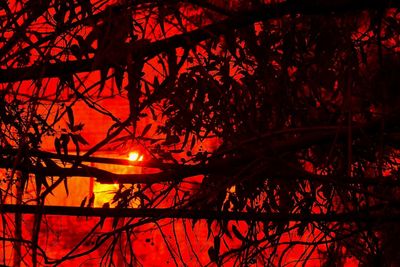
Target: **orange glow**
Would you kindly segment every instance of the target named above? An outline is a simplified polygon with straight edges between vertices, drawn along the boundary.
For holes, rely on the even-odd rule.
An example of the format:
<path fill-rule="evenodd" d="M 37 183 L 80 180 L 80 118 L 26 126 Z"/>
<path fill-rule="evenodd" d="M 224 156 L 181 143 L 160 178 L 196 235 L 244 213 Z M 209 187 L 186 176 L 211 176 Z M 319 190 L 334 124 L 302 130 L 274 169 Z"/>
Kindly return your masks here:
<path fill-rule="evenodd" d="M 94 183 L 93 192 L 95 194 L 95 198 L 94 207 L 102 207 L 106 203 L 110 203 L 110 207 L 113 207 L 117 204 L 112 202 L 115 192 L 117 192 L 119 187 L 119 183 L 109 184 L 102 184 L 98 182 Z M 141 173 L 141 168 L 130 165 L 126 167 L 120 167 L 122 166 L 117 167 L 107 166 L 107 169 L 112 172 L 119 173 Z M 144 156 L 138 151 L 133 150 L 128 154 L 127 158 L 129 161 L 134 162 L 143 161 Z M 135 204 L 133 200 L 132 206 L 136 207 L 141 203 Z"/>

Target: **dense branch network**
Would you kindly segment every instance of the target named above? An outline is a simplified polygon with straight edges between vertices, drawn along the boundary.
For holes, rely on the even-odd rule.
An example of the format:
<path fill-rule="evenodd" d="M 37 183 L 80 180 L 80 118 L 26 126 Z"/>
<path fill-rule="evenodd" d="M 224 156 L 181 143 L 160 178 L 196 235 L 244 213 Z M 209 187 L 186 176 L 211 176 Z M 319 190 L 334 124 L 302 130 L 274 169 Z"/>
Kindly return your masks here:
<path fill-rule="evenodd" d="M 199 43 L 213 37 L 224 34 L 227 31 L 250 25 L 257 22 L 275 18 L 280 18 L 286 15 L 292 14 L 311 15 L 322 15 L 326 13 L 342 13 L 358 11 L 368 9 L 397 7 L 398 2 L 394 1 L 383 2 L 370 0 L 372 1 L 347 1 L 331 4 L 327 4 L 323 1 L 318 2 L 308 1 L 296 2 L 290 1 L 272 5 L 263 6 L 256 11 L 246 12 L 242 14 L 236 14 L 231 18 L 179 35 L 173 36 L 164 40 L 159 40 L 143 46 L 143 44 L 135 45 L 126 44 L 125 52 L 135 57 L 142 57 L 148 60 L 170 49 L 193 47 Z M 40 78 L 59 77 L 70 75 L 82 72 L 89 72 L 97 70 L 103 66 L 95 66 L 93 59 L 56 63 L 46 63 L 42 65 L 11 69 L 0 69 L 0 82 L 13 82 Z"/>
<path fill-rule="evenodd" d="M 192 245 L 187 228 L 196 229 L 197 220 L 205 220 L 210 243 L 207 260 L 220 266 L 230 263 L 248 266 L 256 261 L 265 266 L 280 265 L 293 246 L 303 246 L 305 251 L 298 259 L 307 262 L 317 254 L 324 255 L 325 263 L 341 265 L 349 254 L 355 256 L 359 262 L 372 266 L 396 263 L 398 257 L 391 249 L 391 231 L 399 232 L 399 153 L 400 129 L 398 112 L 399 94 L 399 1 L 290 1 L 265 3 L 261 1 L 234 1 L 228 5 L 217 1 L 54 1 L 18 1 L 0 6 L 0 61 L 0 168 L 4 170 L 0 194 L 3 236 L 0 241 L 13 243 L 14 266 L 18 266 L 23 250 L 30 251 L 33 266 L 39 265 L 38 258 L 43 257 L 46 263 L 58 264 L 92 253 L 103 245 L 108 246 L 100 264 L 115 264 L 118 243 L 125 243 L 130 250 L 121 256 L 129 267 L 138 263 L 131 240 L 147 226 L 157 228 L 176 266 L 186 266 L 177 231 L 181 232 L 200 266 L 202 261 Z M 46 215 L 101 217 L 91 230 L 63 257 L 51 262 L 40 244 Z M 45 205 L 47 199 L 63 183 L 68 195 L 68 180 L 94 178 L 100 183 L 114 185 L 113 198 L 101 208 L 93 208 L 95 193 L 84 197 L 79 208 Z M 82 146 L 87 146 L 84 124 L 77 122 L 76 110 L 80 104 L 111 122 L 101 141 L 97 142 L 82 154 Z M 105 148 L 122 149 L 139 145 L 146 154 L 145 160 L 134 162 L 130 160 L 95 156 Z M 128 106 L 125 114 L 115 114 L 100 102 L 110 97 L 119 97 Z M 23 240 L 23 214 L 33 214 L 31 241 Z M 107 217 L 113 217 L 113 222 L 104 233 L 97 233 Z M 127 168 L 129 172 L 122 174 L 108 170 L 109 165 Z M 54 141 L 54 150 L 40 147 L 47 140 Z M 83 252 L 78 250 L 90 240 L 95 240 Z M 174 236 L 175 245 L 171 245 L 165 235 Z M 132 166 L 141 168 L 141 174 L 129 170 Z M 14 213 L 13 220 L 5 217 L 5 213 Z"/>

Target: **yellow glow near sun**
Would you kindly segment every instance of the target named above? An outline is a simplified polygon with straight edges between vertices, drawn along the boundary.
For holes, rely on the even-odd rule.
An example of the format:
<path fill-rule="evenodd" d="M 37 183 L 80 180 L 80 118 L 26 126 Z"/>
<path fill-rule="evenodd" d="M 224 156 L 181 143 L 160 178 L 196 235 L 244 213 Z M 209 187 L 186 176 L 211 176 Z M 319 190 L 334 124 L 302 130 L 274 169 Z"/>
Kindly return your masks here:
<path fill-rule="evenodd" d="M 118 183 L 110 184 L 101 184 L 96 182 L 94 185 L 93 192 L 95 195 L 95 200 L 94 207 L 102 207 L 104 203 L 110 203 L 110 207 L 115 207 L 116 203 L 111 203 L 113 199 L 115 194 L 118 190 L 120 185 Z M 120 173 L 141 173 L 142 167 L 138 166 L 134 166 L 133 162 L 138 162 L 143 161 L 144 157 L 139 151 L 132 150 L 132 151 L 128 153 L 127 157 L 125 153 L 125 158 L 132 162 L 132 165 L 124 167 L 119 166 L 117 170 L 115 166 L 107 166 L 108 170 L 113 172 Z M 130 203 L 132 207 L 137 207 L 140 205 L 140 201 L 134 198 L 131 203 Z"/>

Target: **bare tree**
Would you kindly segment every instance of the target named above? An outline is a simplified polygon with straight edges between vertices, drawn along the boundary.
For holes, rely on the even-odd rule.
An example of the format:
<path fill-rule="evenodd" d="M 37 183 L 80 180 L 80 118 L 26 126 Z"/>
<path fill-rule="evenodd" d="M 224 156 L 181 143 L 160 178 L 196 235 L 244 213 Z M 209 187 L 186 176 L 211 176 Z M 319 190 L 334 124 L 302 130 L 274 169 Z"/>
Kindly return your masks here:
<path fill-rule="evenodd" d="M 95 266 L 147 266 L 151 263 L 138 256 L 147 252 L 134 241 L 150 233 L 156 236 L 156 241 L 146 238 L 144 242 L 167 250 L 170 258 L 162 264 L 180 266 L 270 266 L 303 265 L 340 266 L 354 261 L 363 266 L 397 266 L 400 260 L 396 248 L 400 219 L 398 189 L 400 131 L 399 116 L 399 3 L 395 1 L 270 1 L 163 1 L 17 0 L 0 2 L 0 150 L 2 175 L 0 212 L 1 218 L 2 265 L 19 266 L 59 265 L 88 260 L 97 251 L 102 256 L 92 261 Z M 50 197 L 58 198 L 61 186 L 70 195 L 79 188 L 70 186 L 72 178 L 86 181 L 93 176 L 97 183 L 117 185 L 112 198 L 101 207 L 94 207 L 95 195 L 82 196 L 81 206 L 48 205 Z M 56 246 L 49 246 L 46 240 L 56 232 L 51 225 L 70 216 L 86 217 L 90 228 L 79 231 L 79 225 L 69 225 L 70 236 L 56 237 L 73 243 L 64 255 L 58 255 Z M 83 111 L 95 115 L 92 119 L 108 125 L 95 143 L 87 142 L 89 129 L 79 120 Z M 137 147 L 145 161 L 132 161 L 104 156 L 105 151 L 125 151 L 130 147 Z M 108 99 L 118 101 L 126 108 L 121 115 L 103 103 Z M 126 174 L 113 171 L 107 166 L 133 166 Z"/>

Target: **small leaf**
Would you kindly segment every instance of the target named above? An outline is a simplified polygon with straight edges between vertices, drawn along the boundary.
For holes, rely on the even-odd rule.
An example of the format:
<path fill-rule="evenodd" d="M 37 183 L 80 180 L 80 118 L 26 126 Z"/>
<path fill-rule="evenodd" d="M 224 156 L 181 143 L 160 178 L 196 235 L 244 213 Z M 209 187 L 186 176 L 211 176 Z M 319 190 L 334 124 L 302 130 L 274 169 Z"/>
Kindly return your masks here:
<path fill-rule="evenodd" d="M 144 83 L 145 93 L 148 99 L 151 95 L 151 94 L 148 83 L 146 83 L 148 82 Z"/>
<path fill-rule="evenodd" d="M 188 141 L 190 134 L 189 130 L 188 132 L 187 130 L 184 137 L 184 141 L 183 141 L 181 149 L 184 149 Z"/>
<path fill-rule="evenodd" d="M 192 222 L 192 228 L 193 230 L 195 226 L 198 221 L 197 219 L 193 219 Z"/>
<path fill-rule="evenodd" d="M 61 156 L 61 143 L 59 138 L 55 138 L 54 144 L 56 151 L 59 156 Z"/>
<path fill-rule="evenodd" d="M 75 56 L 78 60 L 82 59 L 82 53 L 80 48 L 77 44 L 73 44 L 72 46 L 71 44 L 70 50 L 73 56 Z"/>
<path fill-rule="evenodd" d="M 67 196 L 69 195 L 68 183 L 67 179 L 68 178 L 64 176 L 63 178 L 62 176 L 63 182 L 64 180 L 64 185 Z"/>
<path fill-rule="evenodd" d="M 118 225 L 119 217 L 115 217 L 113 220 L 112 226 L 113 230 L 114 228 L 115 230 Z"/>
<path fill-rule="evenodd" d="M 242 241 L 246 241 L 246 239 L 240 232 L 234 224 L 232 227 L 232 231 L 237 238 Z"/>
<path fill-rule="evenodd" d="M 207 238 L 208 240 L 212 231 L 212 228 L 211 230 L 213 220 L 211 219 L 207 219 L 207 227 L 208 231 Z"/>
<path fill-rule="evenodd" d="M 76 148 L 76 153 L 78 157 L 80 154 L 80 150 L 79 143 L 75 135 L 71 134 L 71 138 L 73 142 L 74 143 Z"/>
<path fill-rule="evenodd" d="M 74 125 L 74 117 L 72 109 L 70 106 L 67 106 L 66 109 L 68 116 L 70 127 L 71 131 L 73 129 Z"/>
<path fill-rule="evenodd" d="M 168 137 L 167 135 L 165 142 L 164 141 L 163 145 L 169 145 L 176 144 L 180 142 L 180 140 L 179 136 L 175 135 L 169 135 Z"/>
<path fill-rule="evenodd" d="M 229 230 L 228 229 L 228 221 L 224 220 L 222 221 L 221 222 L 221 228 L 223 232 L 228 238 L 232 239 L 232 236 Z"/>
<path fill-rule="evenodd" d="M 80 135 L 75 135 L 76 138 L 78 142 L 84 145 L 89 145 L 89 143 L 79 134 Z"/>
<path fill-rule="evenodd" d="M 124 69 L 121 67 L 117 67 L 115 68 L 114 69 L 114 79 L 119 92 L 120 94 L 122 90 L 122 86 L 124 74 Z"/>
<path fill-rule="evenodd" d="M 21 181 L 20 179 L 21 183 L 20 185 L 21 187 L 23 189 L 28 186 L 29 174 L 25 172 L 22 172 Z"/>
<path fill-rule="evenodd" d="M 155 76 L 154 79 L 153 86 L 156 91 L 160 86 L 160 84 L 157 76 Z"/>
<path fill-rule="evenodd" d="M 72 126 L 72 132 L 82 131 L 81 130 L 83 129 L 84 125 L 83 123 L 79 123 L 79 124 L 74 126 L 73 128 Z"/>
<path fill-rule="evenodd" d="M 210 247 L 208 250 L 208 255 L 211 262 L 217 262 L 218 260 L 218 255 L 216 251 L 213 247 Z"/>
<path fill-rule="evenodd" d="M 151 202 L 151 199 L 142 192 L 138 192 L 138 194 L 137 194 L 140 199 L 145 200 L 149 202 Z"/>
<path fill-rule="evenodd" d="M 304 223 L 300 224 L 297 230 L 297 235 L 301 237 L 302 236 L 303 236 L 306 229 L 308 225 L 307 223 Z"/>
<path fill-rule="evenodd" d="M 44 185 L 46 189 L 50 189 L 48 188 L 50 187 L 45 176 L 40 177 L 42 178 L 42 184 Z"/>
<path fill-rule="evenodd" d="M 106 82 L 109 69 L 109 67 L 102 67 L 100 70 L 100 87 L 98 92 L 99 96 L 102 92 L 105 86 L 105 84 Z"/>
<path fill-rule="evenodd" d="M 44 177 L 41 175 L 36 175 L 35 178 L 36 186 L 36 190 L 37 196 L 39 196 L 41 191 L 42 183 Z"/>
<path fill-rule="evenodd" d="M 70 138 L 71 137 L 67 134 L 62 134 L 60 140 L 61 138 L 61 145 L 63 149 L 64 155 L 67 156 L 68 156 L 68 145 Z"/>
<path fill-rule="evenodd" d="M 215 236 L 214 239 L 214 249 L 217 255 L 219 255 L 220 247 L 220 238 L 219 236 Z"/>
<path fill-rule="evenodd" d="M 104 222 L 106 218 L 107 217 L 101 216 L 100 219 L 100 223 L 99 221 L 100 227 L 101 228 L 102 228 L 104 224 Z M 103 209 L 107 209 L 110 208 L 110 204 L 107 202 L 105 203 L 104 203 L 102 207 Z"/>
<path fill-rule="evenodd" d="M 43 175 L 37 174 L 35 175 L 36 181 L 36 188 L 38 197 L 40 194 L 42 184 L 43 185 L 44 185 L 47 190 L 49 188 L 49 184 L 48 184 L 45 176 Z M 45 167 L 40 163 L 42 162 L 37 162 L 37 166 L 39 169 Z"/>
<path fill-rule="evenodd" d="M 152 115 L 152 119 L 155 120 L 157 120 L 157 116 L 156 113 L 152 107 L 151 105 L 149 108 Z"/>
<path fill-rule="evenodd" d="M 142 137 L 146 135 L 147 132 L 151 129 L 152 125 L 151 123 L 149 124 L 147 124 L 143 130 L 140 136 Z"/>
<path fill-rule="evenodd" d="M 90 1 L 91 0 L 78 0 L 79 5 L 80 3 L 82 16 L 83 19 L 86 15 L 86 14 L 90 16 L 92 15 L 92 5 Z"/>
<path fill-rule="evenodd" d="M 88 207 L 93 207 L 95 198 L 95 194 L 91 194 L 91 196 L 88 202 L 87 208 Z"/>
<path fill-rule="evenodd" d="M 83 197 L 85 198 L 81 201 L 80 207 L 84 207 L 87 199 L 87 197 Z"/>

